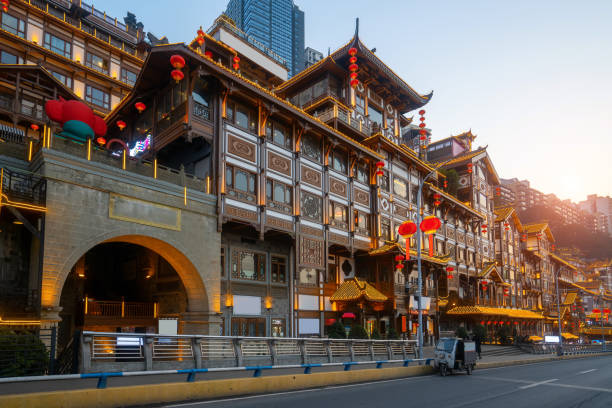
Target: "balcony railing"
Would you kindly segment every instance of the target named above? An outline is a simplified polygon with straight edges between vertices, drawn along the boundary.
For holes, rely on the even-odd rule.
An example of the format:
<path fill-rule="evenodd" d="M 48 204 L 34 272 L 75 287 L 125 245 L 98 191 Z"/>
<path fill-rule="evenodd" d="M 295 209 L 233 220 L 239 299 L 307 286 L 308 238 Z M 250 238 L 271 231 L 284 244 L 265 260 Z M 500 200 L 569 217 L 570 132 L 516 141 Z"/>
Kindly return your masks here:
<path fill-rule="evenodd" d="M 10 201 L 27 203 L 37 205 L 44 206 L 46 198 L 46 181 L 44 178 L 31 174 L 20 173 L 4 168 L 2 172 L 2 193 L 6 195 Z"/>
<path fill-rule="evenodd" d="M 150 318 L 152 319 L 157 317 L 157 304 L 152 302 L 136 302 L 114 301 L 99 301 L 91 300 L 86 298 L 84 309 L 84 315 L 106 318 L 127 318 Z"/>
<path fill-rule="evenodd" d="M 195 118 L 202 119 L 209 121 L 211 120 L 210 115 L 210 109 L 209 107 L 202 104 L 194 101 L 193 103 L 193 107 L 192 112 Z"/>

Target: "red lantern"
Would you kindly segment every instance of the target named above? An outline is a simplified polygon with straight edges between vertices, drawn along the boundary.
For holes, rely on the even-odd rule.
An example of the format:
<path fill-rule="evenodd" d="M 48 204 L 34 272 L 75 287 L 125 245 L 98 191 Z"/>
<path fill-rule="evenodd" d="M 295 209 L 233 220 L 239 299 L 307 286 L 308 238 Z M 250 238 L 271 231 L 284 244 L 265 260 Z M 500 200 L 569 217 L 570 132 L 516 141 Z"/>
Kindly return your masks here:
<path fill-rule="evenodd" d="M 406 241 L 406 260 L 410 260 L 409 243 L 409 238 L 415 234 L 417 230 L 416 224 L 412 221 L 408 220 L 403 222 L 398 228 L 398 234 L 403 237 Z"/>
<path fill-rule="evenodd" d="M 96 139 L 96 143 L 97 143 L 102 146 L 105 145 L 106 145 L 107 140 L 106 142 L 106 139 L 102 136 L 98 136 Z"/>
<path fill-rule="evenodd" d="M 233 69 L 237 71 L 239 70 L 239 64 L 235 63 L 233 65 Z"/>
<path fill-rule="evenodd" d="M 349 75 L 350 79 L 357 79 L 358 75 L 356 72 L 351 72 Z"/>
<path fill-rule="evenodd" d="M 454 271 L 454 268 L 451 266 L 447 266 L 446 269 L 447 273 L 448 271 L 449 273 Z"/>
<path fill-rule="evenodd" d="M 380 169 L 378 170 L 377 170 L 375 174 L 376 174 L 376 176 L 382 177 L 384 175 L 384 171 Z"/>
<path fill-rule="evenodd" d="M 176 69 L 182 69 L 185 65 L 185 61 L 183 57 L 179 55 L 172 55 L 170 58 L 170 62 L 172 66 Z"/>
<path fill-rule="evenodd" d="M 421 128 L 425 128 L 426 126 L 427 125 L 423 122 L 419 124 L 420 129 Z"/>
<path fill-rule="evenodd" d="M 452 280 L 454 276 L 452 274 L 448 274 L 447 277 L 448 280 Z"/>
<path fill-rule="evenodd" d="M 404 265 L 402 263 L 398 263 L 395 268 L 398 270 L 401 269 L 403 269 Z"/>
<path fill-rule="evenodd" d="M 448 181 L 445 179 L 443 183 L 444 188 L 448 188 Z"/>
<path fill-rule="evenodd" d="M 30 126 L 31 129 L 35 131 L 37 131 L 39 128 L 40 127 L 36 124 L 34 123 L 33 122 Z"/>
<path fill-rule="evenodd" d="M 526 242 L 527 240 L 527 235 L 525 234 L 521 234 L 521 242 Z"/>
<path fill-rule="evenodd" d="M 204 52 L 205 57 L 212 59 L 213 55 L 211 51 L 205 51 L 205 54 Z"/>
<path fill-rule="evenodd" d="M 145 104 L 141 102 L 138 102 L 134 105 L 138 112 L 141 113 L 146 109 L 146 105 Z"/>
<path fill-rule="evenodd" d="M 493 324 L 496 325 L 498 324 L 498 321 L 494 321 Z"/>
<path fill-rule="evenodd" d="M 127 126 L 125 122 L 121 120 L 118 120 L 116 123 L 117 126 L 122 132 L 126 127 Z"/>
<path fill-rule="evenodd" d="M 611 310 L 607 308 L 604 308 L 603 311 L 604 314 L 610 314 L 611 312 Z"/>
<path fill-rule="evenodd" d="M 441 195 L 437 193 L 436 192 L 433 196 L 434 200 L 434 206 L 438 207 L 441 203 L 440 199 L 441 197 Z"/>
<path fill-rule="evenodd" d="M 482 227 L 482 233 L 484 234 L 488 233 L 487 232 L 488 225 L 486 224 L 482 224 L 481 229 Z"/>
<path fill-rule="evenodd" d="M 420 109 L 422 110 L 419 110 L 418 114 L 422 116 L 423 115 L 424 115 L 426 111 L 424 109 Z"/>
<path fill-rule="evenodd" d="M 353 64 L 357 62 L 357 57 L 353 56 L 349 58 L 349 63 Z"/>
<path fill-rule="evenodd" d="M 467 171 L 468 173 L 472 173 L 472 169 L 473 165 L 472 163 L 468 163 L 467 166 Z"/>
<path fill-rule="evenodd" d="M 350 82 L 350 86 L 354 88 L 359 84 L 359 80 L 355 79 L 351 79 Z"/>
<path fill-rule="evenodd" d="M 358 65 L 356 64 L 350 64 L 349 67 L 349 71 L 354 72 L 358 71 Z"/>
<path fill-rule="evenodd" d="M 8 12 L 9 7 L 10 3 L 9 0 L 3 0 L 1 1 L 2 5 L 2 9 L 5 13 Z"/>
<path fill-rule="evenodd" d="M 539 231 L 536 235 L 536 236 L 539 241 L 542 237 L 542 233 L 540 232 Z"/>
<path fill-rule="evenodd" d="M 238 56 L 234 56 L 233 58 L 233 62 L 235 63 L 239 63 L 240 61 L 240 57 Z"/>
<path fill-rule="evenodd" d="M 348 54 L 351 56 L 355 56 L 357 53 L 357 49 L 354 47 L 353 47 L 348 50 Z"/>
<path fill-rule="evenodd" d="M 204 37 L 198 37 L 197 36 L 196 41 L 201 47 L 203 45 L 205 41 Z"/>
<path fill-rule="evenodd" d="M 385 165 L 384 161 L 377 161 L 379 162 L 375 162 L 377 163 L 375 164 L 377 168 L 381 168 L 385 166 Z"/>
<path fill-rule="evenodd" d="M 395 259 L 395 261 L 399 263 L 399 262 L 403 262 L 405 259 L 405 257 L 403 255 L 399 254 L 397 255 L 396 255 L 394 259 Z"/>
<path fill-rule="evenodd" d="M 485 325 L 485 321 L 480 321 L 481 326 L 482 325 Z"/>
<path fill-rule="evenodd" d="M 514 325 L 517 325 L 520 324 L 516 321 L 515 320 Z"/>
<path fill-rule="evenodd" d="M 182 71 L 178 69 L 174 69 L 176 70 L 171 71 L 171 76 L 177 83 L 183 79 L 184 79 L 184 75 Z"/>
<path fill-rule="evenodd" d="M 504 225 L 505 230 L 508 231 L 510 229 L 509 224 L 508 222 L 505 222 Z"/>
<path fill-rule="evenodd" d="M 500 196 L 501 194 L 501 187 L 497 186 L 499 187 L 496 187 L 496 195 Z"/>
<path fill-rule="evenodd" d="M 420 225 L 420 228 L 423 233 L 428 236 L 429 242 L 429 256 L 433 256 L 433 245 L 434 241 L 433 238 L 433 234 L 440 228 L 441 224 L 440 219 L 435 216 L 429 216 L 424 218 Z"/>
<path fill-rule="evenodd" d="M 601 312 L 599 308 L 594 308 L 593 310 L 592 308 L 592 313 L 599 313 Z"/>
<path fill-rule="evenodd" d="M 420 119 L 421 122 L 424 122 L 425 121 L 425 117 L 423 116 L 421 116 Z"/>

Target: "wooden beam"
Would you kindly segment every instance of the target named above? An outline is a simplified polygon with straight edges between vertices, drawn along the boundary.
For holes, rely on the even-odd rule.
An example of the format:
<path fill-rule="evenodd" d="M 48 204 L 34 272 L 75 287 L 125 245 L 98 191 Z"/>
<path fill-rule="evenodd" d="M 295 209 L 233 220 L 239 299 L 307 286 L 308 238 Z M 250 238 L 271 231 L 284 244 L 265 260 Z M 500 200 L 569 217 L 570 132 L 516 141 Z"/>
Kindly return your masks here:
<path fill-rule="evenodd" d="M 19 210 L 11 206 L 6 206 L 9 210 L 17 219 L 23 223 L 23 224 L 32 234 L 33 235 L 39 239 L 41 238 L 41 235 L 39 231 L 23 216 Z"/>

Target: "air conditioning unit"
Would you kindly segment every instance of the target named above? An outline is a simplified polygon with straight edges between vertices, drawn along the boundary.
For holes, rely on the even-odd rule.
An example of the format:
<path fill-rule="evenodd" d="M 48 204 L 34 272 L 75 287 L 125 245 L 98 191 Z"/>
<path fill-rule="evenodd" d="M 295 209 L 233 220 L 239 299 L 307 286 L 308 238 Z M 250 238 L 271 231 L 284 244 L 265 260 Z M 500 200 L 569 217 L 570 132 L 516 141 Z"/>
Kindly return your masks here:
<path fill-rule="evenodd" d="M 344 281 L 355 277 L 355 266 L 354 259 L 342 257 L 339 257 L 339 268 L 340 282 L 344 282 Z"/>

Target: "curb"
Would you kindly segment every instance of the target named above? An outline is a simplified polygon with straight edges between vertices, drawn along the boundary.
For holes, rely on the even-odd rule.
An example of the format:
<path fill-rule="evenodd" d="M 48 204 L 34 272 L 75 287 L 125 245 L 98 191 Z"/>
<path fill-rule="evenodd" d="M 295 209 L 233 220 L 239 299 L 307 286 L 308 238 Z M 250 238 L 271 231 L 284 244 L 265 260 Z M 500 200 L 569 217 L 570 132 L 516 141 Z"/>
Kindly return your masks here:
<path fill-rule="evenodd" d="M 425 375 L 434 373 L 434 369 L 429 365 L 406 367 L 393 367 L 381 369 L 367 369 L 355 371 L 343 371 L 341 376 L 336 372 L 301 374 L 216 380 L 206 380 L 194 382 L 169 383 L 138 386 L 128 386 L 112 388 L 76 390 L 0 396 L 0 407 L 5 408 L 71 408 L 84 407 L 107 408 L 121 406 L 147 406 L 157 404 L 194 400 L 209 399 L 297 390 L 334 385 L 339 385 Z"/>
<path fill-rule="evenodd" d="M 608 353 L 602 353 L 584 354 L 576 355 L 554 356 L 544 358 L 532 359 L 516 360 L 496 362 L 484 363 L 477 363 L 476 368 L 493 368 L 507 366 L 521 365 L 530 364 L 534 364 L 542 362 L 577 359 L 584 358 L 604 356 L 608 356 L 612 355 L 612 353 L 606 352 Z"/>

